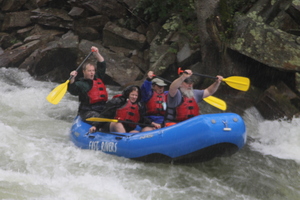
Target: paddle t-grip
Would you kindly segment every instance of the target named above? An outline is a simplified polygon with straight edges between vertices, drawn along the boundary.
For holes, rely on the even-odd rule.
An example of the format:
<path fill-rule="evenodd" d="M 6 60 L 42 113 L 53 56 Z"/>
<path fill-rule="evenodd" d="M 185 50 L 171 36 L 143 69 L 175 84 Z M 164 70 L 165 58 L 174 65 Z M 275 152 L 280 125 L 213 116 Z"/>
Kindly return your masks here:
<path fill-rule="evenodd" d="M 203 77 L 215 79 L 219 79 L 216 77 L 210 76 L 202 74 L 197 73 L 193 73 L 193 75 L 202 76 Z M 178 68 L 178 74 L 182 73 L 186 73 L 187 75 L 187 72 L 183 70 L 180 69 L 182 68 Z"/>

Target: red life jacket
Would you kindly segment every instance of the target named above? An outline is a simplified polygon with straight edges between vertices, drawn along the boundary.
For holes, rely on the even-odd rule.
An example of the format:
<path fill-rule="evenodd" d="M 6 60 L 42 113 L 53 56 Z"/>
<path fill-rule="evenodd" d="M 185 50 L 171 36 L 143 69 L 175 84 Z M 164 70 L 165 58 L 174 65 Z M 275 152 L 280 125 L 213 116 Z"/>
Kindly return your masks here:
<path fill-rule="evenodd" d="M 101 79 L 97 78 L 96 80 L 93 80 L 92 88 L 90 89 L 88 93 L 90 104 L 92 104 L 97 103 L 102 101 L 106 102 L 108 100 L 108 96 L 107 92 L 106 87 Z"/>
<path fill-rule="evenodd" d="M 176 113 L 175 120 L 178 121 L 183 121 L 193 117 L 199 115 L 199 107 L 195 99 L 196 98 L 193 98 L 183 97 L 183 101 L 176 109 Z"/>
<path fill-rule="evenodd" d="M 137 123 L 140 119 L 139 108 L 138 104 L 132 104 L 129 99 L 126 104 L 120 108 L 116 110 L 116 114 L 114 118 L 120 120 L 133 122 Z M 134 124 L 129 124 L 127 125 L 134 128 L 137 126 Z"/>
<path fill-rule="evenodd" d="M 159 115 L 164 116 L 165 112 L 163 105 L 163 103 L 166 104 L 166 95 L 164 93 L 160 94 L 156 93 L 158 92 L 153 91 L 153 95 L 152 96 L 148 101 L 146 104 L 147 112 L 146 110 L 147 115 Z"/>

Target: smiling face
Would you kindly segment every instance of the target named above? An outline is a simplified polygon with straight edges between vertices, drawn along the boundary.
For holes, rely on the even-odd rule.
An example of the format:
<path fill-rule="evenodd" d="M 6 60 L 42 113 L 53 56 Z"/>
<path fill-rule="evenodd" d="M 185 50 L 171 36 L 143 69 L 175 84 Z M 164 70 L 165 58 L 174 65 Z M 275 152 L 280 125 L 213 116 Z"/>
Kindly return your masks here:
<path fill-rule="evenodd" d="M 130 103 L 135 103 L 137 101 L 138 97 L 138 91 L 135 91 L 135 90 L 129 93 L 129 100 L 132 102 Z"/>
<path fill-rule="evenodd" d="M 83 74 L 85 79 L 89 79 L 93 80 L 95 75 L 95 66 L 91 64 L 87 64 L 83 70 Z"/>

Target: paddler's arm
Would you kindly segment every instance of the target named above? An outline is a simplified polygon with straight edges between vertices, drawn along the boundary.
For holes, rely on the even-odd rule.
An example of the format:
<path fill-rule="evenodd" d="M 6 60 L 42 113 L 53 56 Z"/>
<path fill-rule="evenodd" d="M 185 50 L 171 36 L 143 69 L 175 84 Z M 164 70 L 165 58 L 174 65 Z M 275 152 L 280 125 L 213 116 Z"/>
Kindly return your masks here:
<path fill-rule="evenodd" d="M 70 74 L 71 78 L 67 89 L 69 93 L 76 96 L 79 95 L 80 92 L 79 91 L 78 87 L 75 82 L 75 77 L 77 76 L 78 72 L 74 70 L 74 72 L 73 70 Z"/>
<path fill-rule="evenodd" d="M 99 49 L 97 47 L 93 46 L 92 45 L 91 50 L 93 53 L 93 54 L 96 58 L 98 62 L 104 62 L 104 60 L 103 56 L 99 53 Z"/>
<path fill-rule="evenodd" d="M 191 76 L 192 75 L 192 71 L 190 70 L 185 70 L 185 73 L 184 73 L 178 78 L 174 80 L 171 84 L 169 88 L 169 95 L 172 97 L 174 97 L 176 94 L 179 88 L 185 79 Z"/>
<path fill-rule="evenodd" d="M 152 83 L 153 75 L 154 75 L 153 71 L 149 71 L 147 75 L 147 77 L 143 83 L 141 87 L 141 96 L 142 102 L 148 102 L 150 98 L 151 98 L 153 93 L 152 88 Z"/>
<path fill-rule="evenodd" d="M 203 98 L 205 98 L 212 95 L 216 92 L 219 87 L 221 82 L 222 82 L 223 77 L 218 75 L 217 78 L 218 78 L 214 83 L 204 90 Z"/>
<path fill-rule="evenodd" d="M 93 54 L 97 60 L 97 65 L 96 76 L 101 79 L 103 80 L 104 77 L 106 72 L 106 63 L 104 58 L 100 53 L 98 48 L 94 46 L 92 46 L 91 49 L 93 52 Z"/>

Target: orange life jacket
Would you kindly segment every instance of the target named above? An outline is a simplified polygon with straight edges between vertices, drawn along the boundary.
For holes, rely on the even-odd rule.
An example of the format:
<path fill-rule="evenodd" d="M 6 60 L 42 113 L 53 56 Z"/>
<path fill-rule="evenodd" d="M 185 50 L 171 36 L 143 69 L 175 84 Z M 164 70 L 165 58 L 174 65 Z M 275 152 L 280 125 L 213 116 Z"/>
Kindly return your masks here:
<path fill-rule="evenodd" d="M 128 100 L 126 104 L 120 108 L 116 110 L 115 120 L 116 119 L 126 121 L 134 122 L 137 123 L 140 119 L 139 108 L 138 104 L 133 104 Z M 127 124 L 131 127 L 135 128 L 137 126 L 134 124 Z"/>
<path fill-rule="evenodd" d="M 165 112 L 163 104 L 166 104 L 166 96 L 164 93 L 160 94 L 156 93 L 158 92 L 153 91 L 153 95 L 152 96 L 148 101 L 146 104 L 147 112 L 146 110 L 147 115 L 159 115 L 164 116 Z"/>
<path fill-rule="evenodd" d="M 108 100 L 108 96 L 107 92 L 106 87 L 101 79 L 97 78 L 98 79 L 93 80 L 93 84 L 91 89 L 90 89 L 88 93 L 90 105 L 91 104 L 97 103 L 102 101 L 106 102 Z"/>

